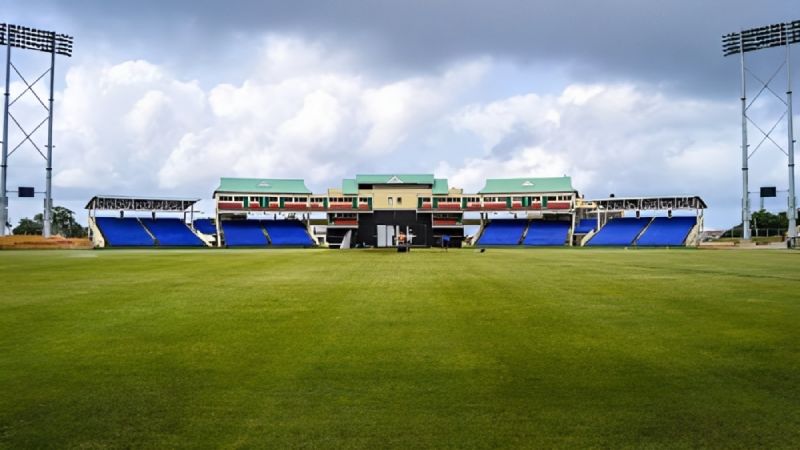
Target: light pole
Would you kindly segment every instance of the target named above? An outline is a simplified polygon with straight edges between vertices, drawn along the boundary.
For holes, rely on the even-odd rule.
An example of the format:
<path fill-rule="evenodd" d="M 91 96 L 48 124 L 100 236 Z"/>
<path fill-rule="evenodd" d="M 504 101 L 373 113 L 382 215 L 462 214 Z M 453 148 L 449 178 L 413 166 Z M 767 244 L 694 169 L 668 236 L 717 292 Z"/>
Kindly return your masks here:
<path fill-rule="evenodd" d="M 800 42 L 800 19 L 786 23 L 780 23 L 724 35 L 722 39 L 724 56 L 740 54 L 741 76 L 741 99 L 742 142 L 741 146 L 742 156 L 742 207 L 743 239 L 750 240 L 750 221 L 751 215 L 748 191 L 748 160 L 767 139 L 788 156 L 788 197 L 787 214 L 789 221 L 789 238 L 796 238 L 796 211 L 794 161 L 794 150 L 790 45 Z M 747 114 L 749 108 L 762 92 L 769 91 L 786 105 L 788 148 L 785 150 L 770 136 L 777 123 L 766 132 L 754 122 Z M 745 53 L 764 49 L 785 46 L 785 60 L 772 77 L 765 82 L 757 77 L 753 76 L 763 87 L 748 105 L 747 100 L 746 73 L 751 71 L 746 67 Z M 783 66 L 785 66 L 787 79 L 786 100 L 780 97 L 768 86 Z M 753 151 L 749 152 L 748 139 L 748 121 L 764 136 Z"/>
<path fill-rule="evenodd" d="M 0 168 L 0 236 L 5 235 L 8 218 L 8 195 L 7 182 L 8 158 L 26 141 L 32 145 L 46 161 L 46 177 L 44 211 L 43 235 L 48 238 L 51 234 L 52 218 L 52 175 L 54 76 L 56 54 L 70 57 L 72 53 L 73 38 L 68 35 L 16 25 L 0 23 L 0 45 L 6 45 L 5 89 L 4 96 L 2 150 Z M 50 54 L 50 67 L 30 84 L 11 59 L 12 47 L 29 50 L 36 50 Z M 19 123 L 10 110 L 14 103 L 27 92 L 31 92 L 37 99 L 47 113 L 47 117 L 29 132 Z M 10 118 L 24 135 L 21 142 L 9 152 L 8 130 Z M 46 105 L 32 88 L 36 83 L 49 73 L 49 97 Z M 26 86 L 25 90 L 14 99 L 10 101 L 10 78 L 12 69 Z M 46 121 L 47 125 L 47 140 L 46 155 L 31 137 Z"/>

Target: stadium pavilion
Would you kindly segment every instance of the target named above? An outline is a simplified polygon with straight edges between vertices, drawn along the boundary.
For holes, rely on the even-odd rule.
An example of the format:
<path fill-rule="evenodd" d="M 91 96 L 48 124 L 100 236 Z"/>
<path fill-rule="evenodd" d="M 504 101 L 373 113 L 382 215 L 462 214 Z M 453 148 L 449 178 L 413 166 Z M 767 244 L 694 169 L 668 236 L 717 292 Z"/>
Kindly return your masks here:
<path fill-rule="evenodd" d="M 91 236 L 97 246 L 123 247 L 128 246 L 307 247 L 322 245 L 334 248 L 367 247 L 395 247 L 402 233 L 411 246 L 426 247 L 444 245 L 459 247 L 465 245 L 538 247 L 543 246 L 682 246 L 695 244 L 702 230 L 702 214 L 706 204 L 698 196 L 679 196 L 614 198 L 586 201 L 573 186 L 571 177 L 486 179 L 483 189 L 469 194 L 430 174 L 366 174 L 343 180 L 340 186 L 315 195 L 301 179 L 242 178 L 222 178 L 213 195 L 215 210 L 213 218 L 194 219 L 194 199 L 171 199 L 95 196 L 88 203 Z M 477 233 L 470 237 L 464 230 L 470 226 L 477 227 Z M 165 213 L 182 214 L 182 218 L 164 217 Z"/>

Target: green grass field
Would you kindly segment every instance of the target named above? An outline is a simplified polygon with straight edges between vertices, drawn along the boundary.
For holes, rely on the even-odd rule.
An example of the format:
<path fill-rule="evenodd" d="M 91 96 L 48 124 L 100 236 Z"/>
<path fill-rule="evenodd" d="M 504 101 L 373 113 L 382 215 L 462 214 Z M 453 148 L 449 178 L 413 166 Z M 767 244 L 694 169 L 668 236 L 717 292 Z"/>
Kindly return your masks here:
<path fill-rule="evenodd" d="M 379 251 L 290 250 L 280 251 L 0 251 L 0 446 L 8 448 L 334 447 L 338 448 L 655 447 L 797 448 L 800 438 L 800 251 L 621 250 L 556 249 L 527 251 L 490 249 L 486 252 L 426 250 L 403 254 Z"/>

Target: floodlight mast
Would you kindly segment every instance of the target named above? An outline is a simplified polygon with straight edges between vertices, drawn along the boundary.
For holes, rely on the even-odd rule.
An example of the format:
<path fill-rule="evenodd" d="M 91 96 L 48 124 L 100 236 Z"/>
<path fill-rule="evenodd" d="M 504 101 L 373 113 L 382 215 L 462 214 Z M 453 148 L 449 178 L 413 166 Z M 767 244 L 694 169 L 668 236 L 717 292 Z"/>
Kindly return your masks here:
<path fill-rule="evenodd" d="M 54 85 L 55 54 L 71 57 L 73 38 L 64 34 L 4 23 L 0 23 L 0 45 L 6 45 L 5 89 L 4 96 L 2 150 L 2 161 L 0 165 L 0 230 L 0 236 L 6 235 L 8 220 L 8 203 L 7 175 L 9 151 L 8 132 L 9 118 L 13 119 L 25 138 L 10 152 L 12 153 L 27 141 L 46 159 L 46 180 L 43 222 L 43 236 L 50 237 L 52 229 L 52 170 Z M 47 112 L 47 117 L 31 132 L 26 131 L 9 111 L 10 106 L 29 90 L 38 97 L 32 87 L 49 72 L 49 100 L 47 106 L 40 100 L 41 105 Z M 36 50 L 50 54 L 50 68 L 30 85 L 11 60 L 11 47 L 32 50 Z M 27 88 L 23 93 L 10 103 L 10 75 L 12 66 Z M 44 155 L 31 137 L 45 121 L 47 121 L 47 151 Z"/>
<path fill-rule="evenodd" d="M 746 91 L 746 80 L 744 52 L 740 52 L 741 76 L 741 94 L 740 98 L 741 102 L 742 126 L 742 142 L 741 146 L 742 154 L 742 219 L 743 239 L 747 240 L 751 239 L 750 221 L 750 205 L 749 188 L 748 147 Z M 740 34 L 740 45 L 743 40 Z"/>
<path fill-rule="evenodd" d="M 53 103 L 55 58 L 56 52 L 56 36 L 53 31 L 51 39 L 51 54 L 50 85 L 50 93 L 48 103 L 48 140 L 47 145 L 46 168 L 45 203 L 44 209 L 43 232 L 44 237 L 50 237 L 52 230 L 52 165 L 53 143 Z"/>
<path fill-rule="evenodd" d="M 788 157 L 788 190 L 787 215 L 789 223 L 788 228 L 788 237 L 793 239 L 797 237 L 794 158 L 793 120 L 790 45 L 800 42 L 800 19 L 792 22 L 775 24 L 734 33 L 723 36 L 723 55 L 727 56 L 735 54 L 740 54 L 741 76 L 742 134 L 742 213 L 743 239 L 747 240 L 751 239 L 750 224 L 751 215 L 748 186 L 748 161 L 750 156 L 748 144 L 747 123 L 750 119 L 747 115 L 748 106 L 746 102 L 746 69 L 744 53 L 774 47 L 785 46 L 785 64 L 787 77 L 786 104 L 788 146 L 785 151 L 778 146 L 780 150 L 785 152 Z M 772 79 L 762 83 L 764 87 L 754 99 L 767 88 Z M 765 138 L 775 143 L 770 136 L 772 130 L 763 133 Z"/>
<path fill-rule="evenodd" d="M 7 46 L 6 57 L 5 80 L 3 125 L 2 144 L 2 159 L 0 163 L 0 236 L 4 236 L 6 232 L 8 221 L 7 171 L 8 149 L 8 119 L 10 88 L 10 68 L 11 48 L 8 44 L 10 40 L 8 27 L 4 27 L 3 32 L 4 42 Z"/>
<path fill-rule="evenodd" d="M 797 213 L 795 193 L 795 176 L 793 122 L 792 90 L 790 61 L 791 57 L 789 45 L 787 41 L 786 48 L 787 74 L 787 106 L 788 128 L 787 132 L 788 140 L 788 166 L 789 186 L 788 211 L 788 236 L 793 239 L 797 237 L 797 228 L 796 217 Z"/>

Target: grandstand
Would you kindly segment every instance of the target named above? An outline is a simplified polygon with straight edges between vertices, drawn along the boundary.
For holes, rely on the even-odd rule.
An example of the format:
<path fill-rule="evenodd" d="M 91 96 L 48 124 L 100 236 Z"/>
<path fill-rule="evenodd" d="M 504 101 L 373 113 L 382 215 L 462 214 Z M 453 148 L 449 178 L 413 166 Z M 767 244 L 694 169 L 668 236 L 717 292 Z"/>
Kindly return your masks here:
<path fill-rule="evenodd" d="M 492 221 L 485 226 L 478 240 L 478 245 L 519 245 L 523 239 L 523 235 L 528 226 L 528 220 L 512 219 L 500 219 Z"/>
<path fill-rule="evenodd" d="M 144 227 L 138 218 L 132 218 L 96 217 L 95 222 L 97 232 L 95 237 L 103 237 L 107 245 L 117 247 L 130 247 L 155 246 L 155 239 Z"/>
<path fill-rule="evenodd" d="M 475 194 L 465 194 L 462 189 L 450 187 L 447 179 L 436 178 L 431 174 L 366 174 L 343 180 L 341 187 L 331 188 L 324 194 L 312 194 L 301 179 L 264 179 L 222 178 L 214 194 L 216 209 L 215 223 L 223 223 L 223 231 L 216 236 L 216 246 L 227 246 L 225 222 L 231 220 L 256 220 L 259 215 L 283 216 L 297 218 L 310 230 L 311 225 L 325 226 L 325 241 L 332 249 L 350 245 L 370 247 L 391 247 L 396 245 L 396 238 L 401 232 L 408 236 L 412 246 L 436 246 L 446 236 L 452 246 L 461 246 L 465 238 L 464 225 L 480 225 L 479 242 L 484 245 L 522 245 L 531 219 L 559 220 L 570 225 L 551 228 L 546 224 L 536 227 L 531 238 L 525 245 L 562 245 L 568 242 L 577 191 L 573 188 L 569 177 L 541 178 L 488 179 L 484 188 Z M 526 217 L 518 222 L 505 222 L 501 219 L 492 220 L 489 215 L 516 214 Z M 307 245 L 306 237 L 298 235 L 291 245 Z M 272 238 L 270 230 L 266 229 L 267 239 Z"/>
<path fill-rule="evenodd" d="M 95 247 L 207 247 L 207 242 L 194 231 L 192 221 L 194 214 L 194 206 L 198 199 L 176 199 L 114 196 L 102 196 L 98 195 L 89 200 L 85 208 L 89 211 L 89 236 Z M 126 213 L 142 214 L 149 213 L 151 217 L 125 217 Z M 164 214 L 182 214 L 184 218 L 163 217 Z M 106 215 L 113 212 L 114 216 Z M 160 213 L 162 217 L 156 217 Z"/>
<path fill-rule="evenodd" d="M 529 226 L 523 244 L 527 246 L 564 246 L 567 241 L 571 225 L 570 221 L 550 220 L 532 220 Z"/>
<path fill-rule="evenodd" d="M 150 233 L 154 237 L 159 246 L 204 246 L 205 244 L 189 227 L 183 220 L 176 218 L 143 218 L 139 221 Z"/>
<path fill-rule="evenodd" d="M 592 212 L 597 215 L 596 222 L 600 224 L 596 231 L 588 229 L 590 225 L 588 220 L 580 222 L 581 232 L 585 232 L 584 245 L 592 247 L 603 246 L 622 246 L 663 247 L 693 245 L 697 243 L 702 231 L 704 203 L 699 197 L 673 196 L 669 197 L 614 198 L 592 201 L 596 209 Z M 693 211 L 695 215 L 673 216 L 673 211 Z M 633 212 L 635 217 L 626 217 L 625 213 Z M 650 216 L 643 216 L 641 212 L 647 212 Z M 658 215 L 666 212 L 666 216 Z"/>
<path fill-rule="evenodd" d="M 237 220 L 221 220 L 221 227 L 226 247 L 263 247 L 267 246 L 284 247 L 309 247 L 314 245 L 314 241 L 309 234 L 305 224 L 296 220 L 262 220 L 241 219 Z"/>
<path fill-rule="evenodd" d="M 644 232 L 637 241 L 637 246 L 680 246 L 684 244 L 688 236 L 697 223 L 697 217 L 685 216 L 683 217 L 655 217 Z"/>
<path fill-rule="evenodd" d="M 226 220 L 221 222 L 221 232 L 225 237 L 225 244 L 229 247 L 252 247 L 267 246 L 269 243 L 264 229 L 260 221 L 250 220 Z"/>
<path fill-rule="evenodd" d="M 567 241 L 571 223 L 568 221 L 535 219 L 531 220 L 523 219 L 495 219 L 486 224 L 477 242 L 481 246 L 507 246 L 511 245 L 540 246 L 564 246 Z"/>
<path fill-rule="evenodd" d="M 631 245 L 635 242 L 652 220 L 651 218 L 621 217 L 610 219 L 592 238 L 587 244 L 589 246 L 627 246 Z"/>
<path fill-rule="evenodd" d="M 253 247 L 257 248 L 308 247 L 324 244 L 332 248 L 363 247 L 395 247 L 400 234 L 405 233 L 411 246 L 430 247 L 448 240 L 450 246 L 461 247 L 465 241 L 465 226 L 478 226 L 473 242 L 478 246 L 529 247 L 576 246 L 669 247 L 695 244 L 700 235 L 704 202 L 697 196 L 639 197 L 585 200 L 572 185 L 571 177 L 487 179 L 484 187 L 474 195 L 449 186 L 448 180 L 435 177 L 431 174 L 366 174 L 343 180 L 340 187 L 330 188 L 323 194 L 313 194 L 302 179 L 222 178 L 214 193 L 214 218 L 194 218 L 194 199 L 162 199 L 108 196 L 95 196 L 88 204 L 91 234 L 96 247 Z M 130 212 L 137 214 L 148 212 L 151 217 L 124 216 Z M 180 214 L 183 218 L 163 217 L 163 213 Z"/>
<path fill-rule="evenodd" d="M 306 226 L 302 222 L 291 220 L 264 220 L 262 224 L 270 240 L 271 245 L 276 246 L 294 246 L 311 247 L 314 243 L 310 235 Z"/>

